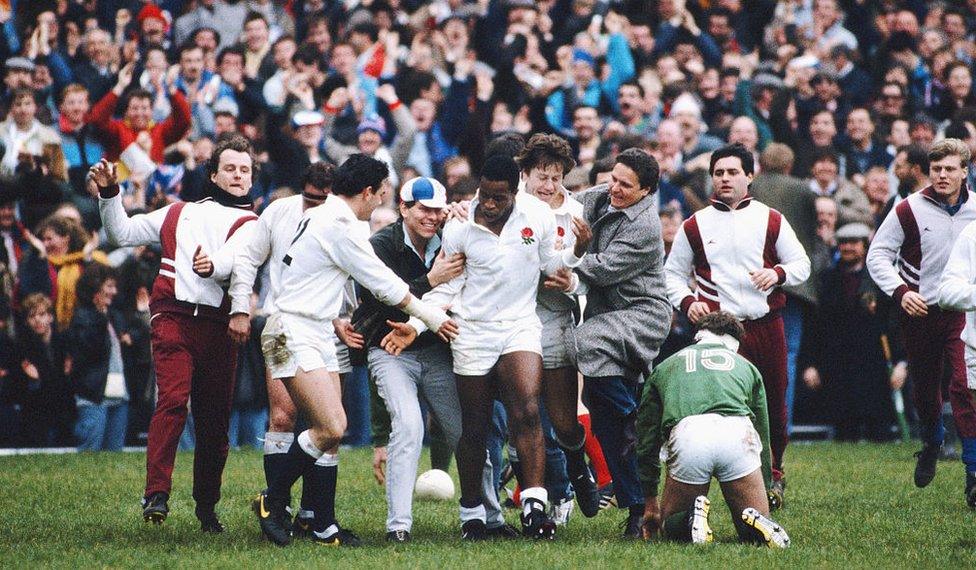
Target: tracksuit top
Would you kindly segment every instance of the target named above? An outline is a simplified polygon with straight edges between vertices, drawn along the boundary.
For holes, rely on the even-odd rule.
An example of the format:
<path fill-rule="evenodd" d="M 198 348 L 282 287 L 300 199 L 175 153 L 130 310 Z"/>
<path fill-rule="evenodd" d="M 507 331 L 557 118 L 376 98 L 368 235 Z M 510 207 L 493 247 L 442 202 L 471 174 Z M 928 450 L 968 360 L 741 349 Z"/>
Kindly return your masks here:
<path fill-rule="evenodd" d="M 225 320 L 229 319 L 229 300 L 219 280 L 230 275 L 231 266 L 214 256 L 214 274 L 204 279 L 193 272 L 193 256 L 198 245 L 210 256 L 227 243 L 228 248 L 239 250 L 247 240 L 257 218 L 249 208 L 224 206 L 209 198 L 193 203 L 179 202 L 149 213 L 129 217 L 123 208 L 121 195 L 117 194 L 111 198 L 99 198 L 100 213 L 109 241 L 123 247 L 156 244 L 161 245 L 161 261 L 159 273 L 154 283 L 150 305 L 151 313 L 175 312 Z"/>
<path fill-rule="evenodd" d="M 959 311 L 966 311 L 966 323 L 961 338 L 970 350 L 976 350 L 976 223 L 970 223 L 962 230 L 953 246 L 939 284 L 938 293 L 938 303 L 944 309 Z"/>
<path fill-rule="evenodd" d="M 714 199 L 711 206 L 697 212 L 684 222 L 675 239 L 664 267 L 668 298 L 674 307 L 686 313 L 693 302 L 704 301 L 712 311 L 725 310 L 742 320 L 756 320 L 785 306 L 785 295 L 777 285 L 766 291 L 759 291 L 751 282 L 749 272 L 765 268 L 773 268 L 779 276 L 778 285 L 800 285 L 810 276 L 810 260 L 787 220 L 777 211 L 747 196 L 734 209 Z M 694 291 L 688 283 L 693 276 L 695 287 Z"/>
<path fill-rule="evenodd" d="M 956 239 L 967 225 L 976 219 L 976 203 L 965 185 L 961 193 L 958 211 L 951 215 L 936 198 L 934 190 L 930 186 L 904 199 L 890 212 L 878 229 L 867 254 L 866 263 L 872 278 L 880 289 L 900 303 L 903 295 L 910 290 L 920 293 L 931 307 L 938 302 L 939 282 Z"/>

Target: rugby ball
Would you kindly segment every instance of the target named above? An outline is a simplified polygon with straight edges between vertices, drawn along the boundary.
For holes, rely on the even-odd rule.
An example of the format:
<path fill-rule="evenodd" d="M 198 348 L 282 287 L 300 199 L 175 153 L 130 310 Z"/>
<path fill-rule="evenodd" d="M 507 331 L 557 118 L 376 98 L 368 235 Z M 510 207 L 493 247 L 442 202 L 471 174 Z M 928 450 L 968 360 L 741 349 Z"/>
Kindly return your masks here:
<path fill-rule="evenodd" d="M 455 489 L 453 481 L 448 473 L 437 469 L 432 469 L 419 475 L 415 485 L 415 496 L 419 499 L 437 501 L 448 501 L 453 499 L 455 494 Z"/>

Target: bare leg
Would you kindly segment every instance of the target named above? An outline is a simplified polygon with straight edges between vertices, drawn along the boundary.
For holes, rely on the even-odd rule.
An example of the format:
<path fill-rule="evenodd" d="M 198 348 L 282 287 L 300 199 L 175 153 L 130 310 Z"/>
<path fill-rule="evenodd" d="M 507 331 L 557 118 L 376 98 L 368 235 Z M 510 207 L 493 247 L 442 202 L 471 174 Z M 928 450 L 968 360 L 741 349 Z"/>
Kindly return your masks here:
<path fill-rule="evenodd" d="M 668 475 L 666 479 L 661 499 L 661 521 L 662 535 L 669 540 L 691 541 L 691 536 L 686 524 L 688 511 L 693 508 L 695 499 L 699 496 L 708 494 L 710 483 L 696 485 L 684 483 L 675 480 Z"/>
<path fill-rule="evenodd" d="M 499 391 L 507 410 L 509 423 L 510 437 L 516 448 L 520 463 L 523 489 L 543 487 L 545 471 L 545 448 L 538 407 L 542 369 L 542 360 L 540 355 L 532 352 L 518 351 L 501 356 L 496 367 L 498 378 Z"/>
<path fill-rule="evenodd" d="M 764 516 L 769 517 L 769 503 L 761 470 L 758 469 L 744 477 L 719 484 L 726 502 L 729 507 L 732 519 L 741 539 L 748 539 L 752 534 L 742 534 L 746 531 L 741 518 L 742 511 L 750 507 L 755 509 Z"/>
<path fill-rule="evenodd" d="M 474 507 L 482 503 L 482 472 L 485 464 L 486 450 L 486 437 L 495 398 L 495 387 L 490 374 L 482 376 L 468 376 L 456 375 L 457 388 L 461 411 L 462 431 L 456 452 L 458 472 L 461 490 L 461 505 L 468 507 Z"/>
<path fill-rule="evenodd" d="M 565 447 L 575 448 L 576 444 L 582 444 L 585 434 L 578 420 L 578 396 L 580 383 L 577 371 L 573 368 L 568 367 L 556 369 L 543 370 L 541 386 L 547 412 L 555 430 L 557 440 Z"/>

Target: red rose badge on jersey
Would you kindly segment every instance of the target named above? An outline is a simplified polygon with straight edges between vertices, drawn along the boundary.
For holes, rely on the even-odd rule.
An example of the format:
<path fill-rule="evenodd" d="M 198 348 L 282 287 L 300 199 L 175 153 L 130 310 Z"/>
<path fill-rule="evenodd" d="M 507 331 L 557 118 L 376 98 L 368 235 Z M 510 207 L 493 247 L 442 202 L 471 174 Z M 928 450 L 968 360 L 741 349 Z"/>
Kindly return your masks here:
<path fill-rule="evenodd" d="M 521 237 L 523 241 L 523 244 L 528 245 L 535 242 L 533 235 L 535 235 L 530 227 L 526 227 L 521 230 Z"/>
<path fill-rule="evenodd" d="M 565 231 L 563 227 L 559 226 L 557 226 L 557 236 L 560 237 L 564 237 L 565 233 Z"/>

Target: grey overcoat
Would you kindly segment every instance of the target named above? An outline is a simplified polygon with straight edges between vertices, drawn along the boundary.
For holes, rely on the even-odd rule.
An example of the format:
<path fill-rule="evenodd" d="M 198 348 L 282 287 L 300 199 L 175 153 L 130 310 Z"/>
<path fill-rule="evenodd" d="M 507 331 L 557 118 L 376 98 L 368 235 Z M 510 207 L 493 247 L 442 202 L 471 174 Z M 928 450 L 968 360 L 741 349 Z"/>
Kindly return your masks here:
<path fill-rule="evenodd" d="M 600 185 L 575 196 L 584 206 L 584 218 L 593 228 L 593 240 L 586 255 L 576 270 L 586 294 L 586 304 L 583 320 L 576 333 L 578 344 L 578 369 L 587 377 L 624 376 L 631 380 L 650 372 L 653 361 L 670 329 L 672 309 L 667 298 L 663 269 L 664 253 L 659 217 L 654 204 L 654 195 L 649 195 L 626 209 L 608 213 L 609 197 L 607 185 Z"/>

